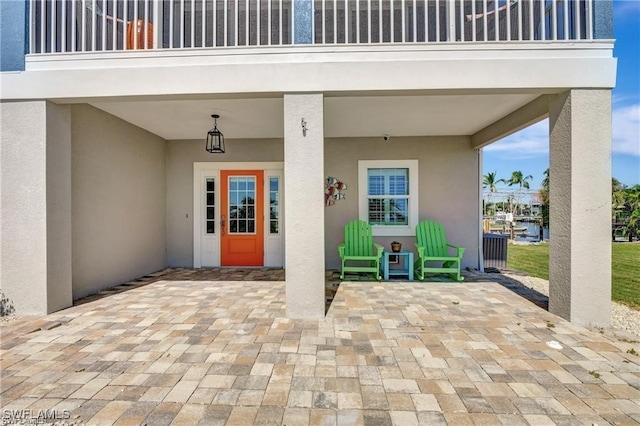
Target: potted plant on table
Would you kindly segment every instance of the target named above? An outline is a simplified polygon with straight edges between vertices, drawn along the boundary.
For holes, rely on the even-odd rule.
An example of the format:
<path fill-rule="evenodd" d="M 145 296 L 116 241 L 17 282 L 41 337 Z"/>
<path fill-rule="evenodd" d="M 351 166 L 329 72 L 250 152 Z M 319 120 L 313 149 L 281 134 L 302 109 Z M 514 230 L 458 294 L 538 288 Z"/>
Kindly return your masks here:
<path fill-rule="evenodd" d="M 392 252 L 397 253 L 401 251 L 402 247 L 402 243 L 401 243 L 397 241 L 393 241 L 392 243 L 391 241 L 391 246 Z"/>

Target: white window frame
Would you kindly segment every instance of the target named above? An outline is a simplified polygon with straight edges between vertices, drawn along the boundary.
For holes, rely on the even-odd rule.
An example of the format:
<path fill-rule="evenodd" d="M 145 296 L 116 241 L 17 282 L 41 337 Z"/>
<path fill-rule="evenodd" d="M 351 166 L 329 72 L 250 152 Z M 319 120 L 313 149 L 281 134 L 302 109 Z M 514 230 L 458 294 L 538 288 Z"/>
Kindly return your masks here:
<path fill-rule="evenodd" d="M 359 219 L 368 222 L 368 170 L 374 168 L 404 168 L 409 170 L 409 194 L 408 225 L 372 225 L 373 236 L 415 236 L 415 228 L 418 222 L 419 216 L 419 189 L 418 162 L 417 158 L 409 160 L 358 160 L 358 167 Z"/>

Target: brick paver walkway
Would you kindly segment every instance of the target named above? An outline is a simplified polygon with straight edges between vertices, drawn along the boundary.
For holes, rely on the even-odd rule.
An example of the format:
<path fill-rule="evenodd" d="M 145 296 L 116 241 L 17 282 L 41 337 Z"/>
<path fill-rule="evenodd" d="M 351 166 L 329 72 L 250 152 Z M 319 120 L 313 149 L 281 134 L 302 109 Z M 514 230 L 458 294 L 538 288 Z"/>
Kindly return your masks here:
<path fill-rule="evenodd" d="M 51 416 L 55 409 L 59 424 L 133 425 L 302 424 L 376 425 L 555 424 L 636 424 L 640 419 L 640 345 L 627 335 L 594 331 L 570 324 L 496 283 L 342 282 L 325 320 L 294 320 L 285 318 L 283 281 L 261 281 L 165 280 L 161 280 L 154 280 L 44 317 L 24 318 L 2 326 L 1 367 L 1 403 L 4 424 L 19 423 L 20 417 Z M 563 347 L 555 350 L 546 343 L 556 341 Z"/>

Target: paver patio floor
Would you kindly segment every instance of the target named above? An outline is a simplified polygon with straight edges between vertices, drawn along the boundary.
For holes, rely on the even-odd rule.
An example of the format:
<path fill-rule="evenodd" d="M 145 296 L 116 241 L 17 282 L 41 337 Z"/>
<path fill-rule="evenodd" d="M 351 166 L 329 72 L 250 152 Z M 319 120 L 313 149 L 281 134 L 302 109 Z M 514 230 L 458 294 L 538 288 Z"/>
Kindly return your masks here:
<path fill-rule="evenodd" d="M 496 283 L 342 282 L 324 320 L 292 320 L 285 317 L 283 281 L 192 281 L 162 280 L 90 301 L 45 317 L 20 319 L 2 327 L 1 372 L 3 423 L 16 423 L 23 417 L 58 414 L 58 424 L 204 425 L 225 424 L 347 425 L 528 424 L 637 424 L 640 419 L 640 345 L 619 333 L 591 331 L 564 321 Z M 549 341 L 560 342 L 562 349 L 550 348 Z"/>

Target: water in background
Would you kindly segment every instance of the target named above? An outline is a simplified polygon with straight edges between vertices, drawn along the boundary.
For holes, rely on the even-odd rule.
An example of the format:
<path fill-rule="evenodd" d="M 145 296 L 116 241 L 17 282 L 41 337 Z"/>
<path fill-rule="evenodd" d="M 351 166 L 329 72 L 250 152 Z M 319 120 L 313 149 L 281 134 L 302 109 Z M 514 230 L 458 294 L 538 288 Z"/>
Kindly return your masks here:
<path fill-rule="evenodd" d="M 526 236 L 516 236 L 515 239 L 517 241 L 539 241 L 539 232 L 540 228 L 538 223 L 534 222 L 516 222 L 514 227 L 521 228 L 526 228 Z M 543 227 L 543 240 L 548 241 L 549 239 L 549 231 L 548 227 Z"/>

